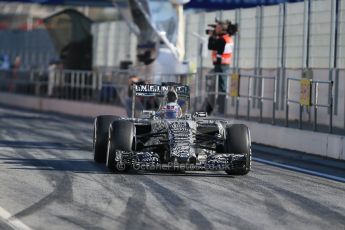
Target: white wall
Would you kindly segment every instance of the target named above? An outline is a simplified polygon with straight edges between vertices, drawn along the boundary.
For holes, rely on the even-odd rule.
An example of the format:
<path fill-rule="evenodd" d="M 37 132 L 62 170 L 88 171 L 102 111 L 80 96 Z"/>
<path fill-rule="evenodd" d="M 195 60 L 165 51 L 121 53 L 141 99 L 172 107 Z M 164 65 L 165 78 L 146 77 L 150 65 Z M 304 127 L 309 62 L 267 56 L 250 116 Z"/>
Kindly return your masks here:
<path fill-rule="evenodd" d="M 239 67 L 242 68 L 253 68 L 255 65 L 255 46 L 257 37 L 256 36 L 256 14 L 257 8 L 248 8 L 250 9 L 245 9 L 241 10 L 239 30 L 240 30 L 239 34 L 240 44 L 240 51 L 239 49 L 240 54 Z"/>
<path fill-rule="evenodd" d="M 337 90 L 338 90 L 337 100 L 334 101 L 335 104 L 336 102 L 337 108 L 337 112 L 334 116 L 334 121 L 333 119 L 334 125 L 334 126 L 341 127 L 345 127 L 345 121 L 344 117 L 345 111 L 345 99 L 344 101 L 345 95 L 345 70 L 341 70 L 338 72 L 338 76 L 335 76 L 334 78 L 337 83 L 338 84 L 334 86 L 338 88 Z"/>
<path fill-rule="evenodd" d="M 304 25 L 303 20 L 304 4 L 302 1 L 301 3 L 289 4 L 286 5 L 286 22 L 285 37 L 286 61 L 285 66 L 288 68 L 302 68 L 303 50 L 303 31 Z"/>
<path fill-rule="evenodd" d="M 233 123 L 241 123 L 246 124 L 249 128 L 251 132 L 252 143 L 253 142 L 270 146 L 299 151 L 337 159 L 345 160 L 345 138 L 344 136 L 301 130 L 269 125 L 265 124 L 261 124 L 256 122 L 251 122 L 240 120 L 234 120 Z"/>
<path fill-rule="evenodd" d="M 195 33 L 201 36 L 205 36 L 204 31 L 201 31 L 200 25 L 205 23 L 199 21 L 203 19 L 204 18 L 199 15 L 201 14 L 187 14 L 185 18 L 186 20 L 185 31 L 185 43 L 186 51 L 185 55 L 187 60 L 189 60 L 195 64 L 196 65 L 198 58 L 198 54 L 199 54 L 198 50 L 198 46 L 200 41 L 198 39 L 193 33 Z"/>
<path fill-rule="evenodd" d="M 310 23 L 310 62 L 309 64 L 311 68 L 329 68 L 329 57 L 330 51 L 329 47 L 330 45 L 331 23 L 331 6 L 330 1 L 313 1 L 311 6 Z"/>
<path fill-rule="evenodd" d="M 340 68 L 344 69 L 345 67 L 345 0 L 339 0 L 340 6 L 340 13 L 338 17 L 339 22 L 338 29 L 338 44 L 337 48 L 338 56 L 337 63 L 337 67 Z"/>
<path fill-rule="evenodd" d="M 95 67 L 99 66 L 106 67 L 119 66 L 120 62 L 124 60 L 132 60 L 134 63 L 136 60 L 136 36 L 131 33 L 127 25 L 124 21 L 116 21 L 112 22 L 107 22 L 97 23 L 93 24 L 92 29 L 92 33 L 94 37 L 93 44 L 93 66 Z"/>
<path fill-rule="evenodd" d="M 262 41 L 261 46 L 262 50 L 261 57 L 261 68 L 278 68 L 278 60 L 279 38 L 279 5 L 277 6 L 264 7 L 262 11 L 263 20 L 262 23 Z"/>

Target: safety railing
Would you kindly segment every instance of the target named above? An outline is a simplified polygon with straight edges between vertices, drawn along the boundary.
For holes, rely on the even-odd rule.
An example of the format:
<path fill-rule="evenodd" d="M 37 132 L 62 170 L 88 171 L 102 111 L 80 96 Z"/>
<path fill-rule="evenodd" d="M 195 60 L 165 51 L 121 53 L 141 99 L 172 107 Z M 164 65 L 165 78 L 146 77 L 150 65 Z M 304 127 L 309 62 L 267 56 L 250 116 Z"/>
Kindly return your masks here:
<path fill-rule="evenodd" d="M 204 81 L 202 85 L 203 89 L 203 94 L 202 98 L 206 98 L 210 96 L 211 96 L 210 101 L 214 102 L 213 103 L 213 110 L 215 111 L 219 110 L 219 106 L 223 106 L 226 113 L 227 109 L 227 102 L 229 89 L 228 88 L 228 84 L 225 85 L 226 89 L 225 91 L 220 89 L 219 86 L 220 78 L 223 77 L 227 78 L 232 74 L 228 73 L 209 73 L 205 75 L 205 77 Z M 221 96 L 227 100 L 221 101 L 219 101 L 220 97 Z M 213 92 L 212 90 L 213 87 Z"/>
<path fill-rule="evenodd" d="M 216 106 L 220 95 L 226 96 L 226 100 L 223 106 L 226 112 L 229 98 L 235 98 L 236 104 L 235 114 L 235 118 L 239 117 L 240 100 L 245 99 L 246 101 L 246 119 L 250 121 L 251 113 L 251 108 L 252 100 L 255 99 L 259 101 L 259 121 L 262 122 L 263 120 L 263 109 L 265 101 L 270 101 L 272 105 L 272 111 L 271 120 L 272 124 L 275 124 L 276 98 L 277 87 L 276 82 L 276 77 L 272 76 L 255 75 L 232 73 L 211 73 L 206 75 L 206 86 L 205 88 L 206 96 L 210 95 L 214 96 L 213 101 Z M 226 86 L 226 92 L 219 92 L 219 81 L 221 76 L 225 76 L 229 79 L 230 77 L 230 86 L 229 88 L 229 82 Z M 265 95 L 266 89 L 267 91 L 266 84 L 267 81 L 272 81 L 273 86 L 272 95 L 268 96 Z M 210 90 L 207 90 L 207 85 L 210 80 L 214 80 L 214 91 Z M 255 93 L 253 83 L 256 81 L 260 87 L 259 93 Z M 245 79 L 247 79 L 247 85 L 243 84 Z"/>
<path fill-rule="evenodd" d="M 37 94 L 41 91 L 40 89 L 46 84 L 46 80 L 39 78 L 35 79 L 35 83 L 31 80 L 31 76 L 30 72 L 26 71 L 10 70 L 1 70 L 0 73 L 0 90 L 3 91 L 13 93 L 30 94 L 32 95 Z"/>
<path fill-rule="evenodd" d="M 259 118 L 261 123 L 263 119 L 263 109 L 264 101 L 270 101 L 272 104 L 272 124 L 275 124 L 276 99 L 276 77 L 271 76 L 253 75 L 245 75 L 241 74 L 239 79 L 244 78 L 248 78 L 247 94 L 241 94 L 240 92 L 238 98 L 237 96 L 236 111 L 236 117 L 238 117 L 238 110 L 239 106 L 238 99 L 242 98 L 246 98 L 247 100 L 247 118 L 249 121 L 250 117 L 251 107 L 251 103 L 253 99 L 258 99 L 259 101 Z M 267 80 L 269 80 L 273 81 L 273 84 L 274 88 L 272 91 L 272 95 L 268 97 L 267 98 L 264 94 L 265 90 L 265 84 Z M 261 84 L 260 90 L 258 96 L 254 94 L 253 89 L 254 87 L 252 86 L 255 80 L 259 82 L 259 86 Z"/>
<path fill-rule="evenodd" d="M 295 104 L 299 105 L 299 112 L 298 127 L 302 130 L 302 124 L 303 108 L 305 107 L 308 109 L 313 106 L 314 111 L 313 131 L 317 131 L 318 127 L 318 121 L 317 123 L 318 115 L 318 108 L 325 107 L 323 108 L 328 108 L 329 112 L 329 125 L 328 130 L 331 134 L 333 130 L 333 98 L 332 94 L 333 86 L 333 81 L 324 81 L 307 79 L 287 78 L 287 82 L 285 112 L 286 113 L 285 118 L 285 126 L 288 127 L 289 125 L 289 116 L 290 104 Z M 320 90 L 319 86 L 323 84 L 328 86 L 328 104 L 323 104 L 319 103 L 319 96 Z M 291 82 L 299 82 L 299 100 L 293 99 L 290 98 L 291 94 Z"/>
<path fill-rule="evenodd" d="M 15 93 L 50 97 L 71 100 L 86 101 L 108 103 L 121 103 L 120 99 L 125 96 L 126 91 L 128 87 L 128 76 L 132 73 L 128 72 L 121 72 L 123 73 L 107 71 L 109 72 L 83 71 L 68 70 L 38 71 L 34 70 L 32 71 L 19 71 L 15 72 L 11 71 L 0 71 L 0 90 L 3 91 Z"/>
<path fill-rule="evenodd" d="M 95 71 L 87 71 L 65 70 L 54 69 L 46 71 L 35 70 L 29 71 L 0 71 L 0 90 L 3 91 L 15 93 L 49 97 L 62 99 L 84 101 L 117 104 L 125 104 L 124 101 L 129 95 L 128 90 L 129 76 L 134 75 L 138 75 L 132 70 L 117 70 Z M 191 97 L 195 97 L 195 80 L 196 73 L 183 73 L 179 74 L 161 74 L 149 77 L 145 76 L 138 76 L 141 80 L 153 83 L 166 82 L 175 82 L 190 86 Z"/>

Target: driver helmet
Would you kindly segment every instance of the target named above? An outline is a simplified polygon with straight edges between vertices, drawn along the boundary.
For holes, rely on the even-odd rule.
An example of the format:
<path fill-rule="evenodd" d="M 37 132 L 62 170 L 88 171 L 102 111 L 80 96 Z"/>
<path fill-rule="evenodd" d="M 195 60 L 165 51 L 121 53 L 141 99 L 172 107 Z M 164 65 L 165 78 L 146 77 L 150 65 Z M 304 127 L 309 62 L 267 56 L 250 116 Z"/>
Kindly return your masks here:
<path fill-rule="evenodd" d="M 170 103 L 174 102 L 176 103 L 178 99 L 177 93 L 174 91 L 169 91 L 167 94 L 167 102 Z"/>
<path fill-rule="evenodd" d="M 181 113 L 181 109 L 179 105 L 177 103 L 178 97 L 176 92 L 174 91 L 168 91 L 167 95 L 166 96 L 167 100 L 167 104 L 163 107 L 163 116 L 166 118 L 171 119 L 175 119 L 179 117 Z"/>

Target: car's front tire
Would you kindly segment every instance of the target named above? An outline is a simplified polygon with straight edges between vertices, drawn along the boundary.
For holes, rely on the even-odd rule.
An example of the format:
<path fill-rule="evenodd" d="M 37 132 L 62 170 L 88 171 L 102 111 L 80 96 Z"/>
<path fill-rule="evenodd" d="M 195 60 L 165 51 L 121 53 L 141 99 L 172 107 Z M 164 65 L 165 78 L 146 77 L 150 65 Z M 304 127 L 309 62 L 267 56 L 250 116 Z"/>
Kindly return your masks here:
<path fill-rule="evenodd" d="M 133 140 L 134 134 L 134 130 L 135 126 L 132 122 L 125 120 L 116 120 L 110 125 L 109 132 L 109 136 L 107 148 L 106 166 L 108 167 L 109 171 L 119 173 L 128 171 L 131 167 L 131 165 L 124 161 L 119 161 L 120 156 L 117 156 L 117 154 L 121 154 L 120 151 L 128 152 L 132 152 Z"/>
<path fill-rule="evenodd" d="M 226 126 L 225 131 L 225 139 L 224 148 L 225 152 L 229 153 L 240 154 L 244 154 L 245 156 L 245 162 L 242 168 L 229 169 L 225 170 L 226 173 L 230 175 L 244 175 L 248 174 L 251 169 L 251 143 L 250 132 L 247 126 L 243 124 L 234 124 L 232 125 Z"/>
<path fill-rule="evenodd" d="M 117 116 L 107 115 L 103 115 L 95 118 L 94 123 L 93 143 L 94 161 L 98 163 L 105 163 L 106 161 L 107 147 L 108 137 L 108 133 L 109 127 L 112 122 L 118 118 Z"/>

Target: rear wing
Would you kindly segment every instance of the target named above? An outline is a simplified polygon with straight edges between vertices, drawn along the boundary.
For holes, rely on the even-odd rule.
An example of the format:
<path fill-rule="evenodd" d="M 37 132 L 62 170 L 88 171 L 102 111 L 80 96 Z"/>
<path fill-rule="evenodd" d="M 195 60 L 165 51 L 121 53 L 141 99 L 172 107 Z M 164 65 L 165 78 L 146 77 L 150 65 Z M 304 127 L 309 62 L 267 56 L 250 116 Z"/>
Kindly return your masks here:
<path fill-rule="evenodd" d="M 134 93 L 133 95 L 139 96 L 143 96 L 148 97 L 153 96 L 164 97 L 167 92 L 171 90 L 175 91 L 179 97 L 189 97 L 190 93 L 190 91 L 189 86 L 185 85 L 167 85 L 147 84 L 137 84 L 139 85 L 134 85 L 133 89 Z"/>
<path fill-rule="evenodd" d="M 174 90 L 177 94 L 179 98 L 185 101 L 187 105 L 187 110 L 188 110 L 190 102 L 190 90 L 189 86 L 185 85 L 181 85 L 176 83 L 172 83 L 168 82 L 170 83 L 162 83 L 162 85 L 154 84 L 134 84 L 133 86 L 132 113 L 132 118 L 134 118 L 135 110 L 135 97 L 139 96 L 140 97 L 165 97 L 168 91 Z"/>

